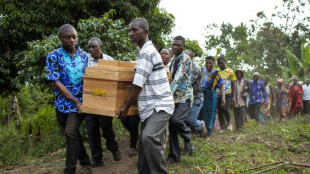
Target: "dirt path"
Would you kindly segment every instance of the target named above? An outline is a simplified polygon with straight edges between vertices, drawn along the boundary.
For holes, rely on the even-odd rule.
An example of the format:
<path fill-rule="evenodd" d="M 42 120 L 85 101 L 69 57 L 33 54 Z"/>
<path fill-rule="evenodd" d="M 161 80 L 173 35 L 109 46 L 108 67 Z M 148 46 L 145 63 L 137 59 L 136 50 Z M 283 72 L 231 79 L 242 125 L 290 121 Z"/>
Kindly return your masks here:
<path fill-rule="evenodd" d="M 136 167 L 137 157 L 130 157 L 128 156 L 130 149 L 127 145 L 126 147 L 120 147 L 120 149 L 122 153 L 122 159 L 119 161 L 114 161 L 113 159 L 112 152 L 111 155 L 104 159 L 104 166 L 95 168 L 93 170 L 94 174 L 103 174 L 101 173 L 108 174 L 118 174 L 133 173 L 136 171 Z"/>
<path fill-rule="evenodd" d="M 104 158 L 104 166 L 95 168 L 93 169 L 93 173 L 96 174 L 131 174 L 135 172 L 136 171 L 136 167 L 137 157 L 130 157 L 128 156 L 130 149 L 128 144 L 126 143 L 119 143 L 122 144 L 120 148 L 122 155 L 122 159 L 119 161 L 114 161 L 112 153 L 107 153 L 110 155 Z M 0 169 L 0 174 L 52 174 L 56 174 L 63 173 L 64 163 L 65 165 L 65 159 L 58 159 L 54 157 L 52 155 L 47 158 L 51 158 L 50 162 L 39 162 L 39 165 L 21 166 L 8 166 L 3 169 Z"/>

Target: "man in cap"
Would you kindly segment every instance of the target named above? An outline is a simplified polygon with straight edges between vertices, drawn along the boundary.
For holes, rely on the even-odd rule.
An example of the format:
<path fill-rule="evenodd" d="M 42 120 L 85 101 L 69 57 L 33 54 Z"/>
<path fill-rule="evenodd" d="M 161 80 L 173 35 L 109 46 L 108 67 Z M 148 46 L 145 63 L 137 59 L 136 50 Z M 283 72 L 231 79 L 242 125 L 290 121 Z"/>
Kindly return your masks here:
<path fill-rule="evenodd" d="M 235 72 L 237 79 L 238 80 L 234 81 L 234 87 L 232 91 L 232 102 L 234 114 L 235 121 L 236 131 L 239 131 L 242 127 L 245 120 L 246 114 L 246 109 L 247 97 L 249 94 L 251 90 L 250 88 L 250 84 L 248 80 L 244 79 L 244 74 L 243 70 L 239 69 L 238 68 Z"/>

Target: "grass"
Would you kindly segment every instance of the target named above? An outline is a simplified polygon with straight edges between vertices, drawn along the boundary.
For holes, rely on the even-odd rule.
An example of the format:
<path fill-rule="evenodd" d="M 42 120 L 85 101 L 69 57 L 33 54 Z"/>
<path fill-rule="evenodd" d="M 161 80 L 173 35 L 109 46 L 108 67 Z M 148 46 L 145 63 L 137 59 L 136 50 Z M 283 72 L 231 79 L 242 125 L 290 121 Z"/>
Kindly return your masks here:
<path fill-rule="evenodd" d="M 221 132 L 214 132 L 210 140 L 206 140 L 196 136 L 192 137 L 195 150 L 192 156 L 182 156 L 181 164 L 167 164 L 168 173 L 176 174 L 221 173 L 253 173 L 272 168 L 277 165 L 268 166 L 257 169 L 252 169 L 265 164 L 280 162 L 289 162 L 310 165 L 310 116 L 303 116 L 294 118 L 282 123 L 280 123 L 275 120 L 271 120 L 265 125 L 257 125 L 253 120 L 244 125 L 244 131 L 239 133 L 227 131 Z M 6 155 L 7 162 L 3 163 L 0 169 L 6 171 L 13 170 L 21 166 L 27 167 L 27 173 L 45 173 L 41 168 L 49 168 L 49 170 L 61 172 L 65 157 L 64 140 L 63 136 L 50 135 L 38 138 L 33 138 L 33 144 L 30 145 L 29 137 L 20 136 L 17 132 L 13 132 L 10 136 L 1 131 L 0 136 L 4 140 L 4 135 L 7 135 L 6 144 L 2 142 L 0 148 L 0 159 Z M 271 173 L 310 173 L 310 168 L 303 167 L 299 167 L 295 165 L 283 165 L 268 172 Z M 129 142 L 129 134 L 118 119 L 114 119 L 113 123 L 118 142 Z M 104 151 L 104 156 L 110 154 L 102 142 Z M 180 146 L 183 147 L 183 139 L 180 137 Z M 164 154 L 167 156 L 169 147 Z M 89 150 L 88 143 L 85 144 Z"/>
<path fill-rule="evenodd" d="M 270 120 L 267 125 L 258 125 L 253 121 L 246 123 L 244 127 L 244 132 L 239 133 L 226 131 L 221 133 L 215 132 L 210 140 L 206 140 L 196 137 L 193 138 L 193 142 L 195 146 L 195 151 L 192 156 L 182 158 L 180 165 L 175 166 L 175 165 L 168 166 L 169 173 L 253 173 L 276 166 L 274 165 L 265 167 L 255 170 L 250 170 L 257 167 L 265 164 L 286 161 L 284 162 L 292 162 L 310 165 L 310 131 L 309 116 L 303 116 L 303 117 L 291 119 L 283 124 L 273 120 Z M 310 168 L 306 168 L 289 165 L 283 165 L 283 166 L 269 172 L 272 173 L 310 173 Z"/>

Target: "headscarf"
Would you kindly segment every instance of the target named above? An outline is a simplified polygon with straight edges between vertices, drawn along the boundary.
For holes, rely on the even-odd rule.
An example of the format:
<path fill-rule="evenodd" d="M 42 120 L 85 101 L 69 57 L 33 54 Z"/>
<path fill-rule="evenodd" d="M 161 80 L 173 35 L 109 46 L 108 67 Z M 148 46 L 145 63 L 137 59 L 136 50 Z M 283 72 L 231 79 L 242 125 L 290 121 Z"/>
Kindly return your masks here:
<path fill-rule="evenodd" d="M 291 80 L 295 80 L 296 79 L 297 80 L 298 79 L 297 76 L 293 75 L 295 76 L 292 76 Z"/>
<path fill-rule="evenodd" d="M 275 81 L 283 83 L 284 80 L 281 78 L 279 78 Z"/>

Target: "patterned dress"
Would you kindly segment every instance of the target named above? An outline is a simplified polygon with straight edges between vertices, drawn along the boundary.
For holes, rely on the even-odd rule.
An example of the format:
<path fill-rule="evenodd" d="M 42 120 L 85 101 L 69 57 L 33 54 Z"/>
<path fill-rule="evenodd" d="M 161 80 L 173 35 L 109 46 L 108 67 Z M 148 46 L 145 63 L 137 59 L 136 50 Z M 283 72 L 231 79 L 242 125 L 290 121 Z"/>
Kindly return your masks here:
<path fill-rule="evenodd" d="M 261 109 L 260 107 L 261 113 L 260 111 L 260 116 L 259 116 L 262 123 L 265 124 L 266 124 L 266 119 L 269 119 L 271 115 L 270 109 L 271 107 L 271 95 L 270 84 L 269 84 L 265 87 L 267 98 L 267 105 L 261 105 Z M 264 100 L 266 99 L 262 98 L 262 102 L 264 103 L 265 102 Z"/>
<path fill-rule="evenodd" d="M 219 71 L 215 69 L 210 72 L 211 73 L 206 73 L 205 68 L 203 71 L 205 75 L 205 77 L 202 84 L 203 92 L 204 96 L 204 100 L 202 110 L 202 118 L 204 121 L 206 125 L 206 128 L 210 131 L 213 127 L 215 119 L 216 108 L 217 100 L 217 94 L 216 89 L 220 87 L 222 85 L 223 81 L 221 77 L 221 75 Z"/>
<path fill-rule="evenodd" d="M 289 100 L 291 101 L 290 110 L 290 114 L 295 115 L 302 110 L 302 96 L 303 90 L 302 86 L 298 84 L 296 85 L 294 85 L 294 84 L 290 86 L 289 91 Z"/>
<path fill-rule="evenodd" d="M 277 86 L 276 85 L 275 92 L 276 105 L 279 118 L 281 121 L 284 117 L 286 119 L 288 115 L 289 111 L 287 102 L 288 92 L 287 88 L 283 85 L 281 87 Z"/>

